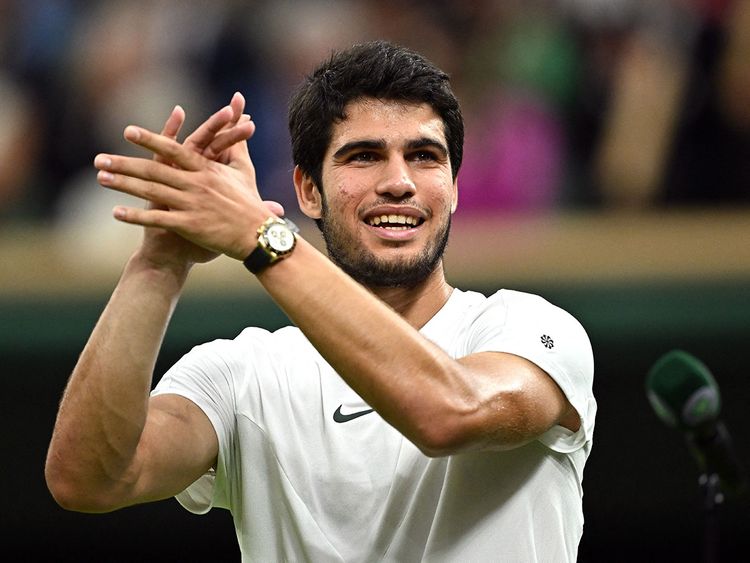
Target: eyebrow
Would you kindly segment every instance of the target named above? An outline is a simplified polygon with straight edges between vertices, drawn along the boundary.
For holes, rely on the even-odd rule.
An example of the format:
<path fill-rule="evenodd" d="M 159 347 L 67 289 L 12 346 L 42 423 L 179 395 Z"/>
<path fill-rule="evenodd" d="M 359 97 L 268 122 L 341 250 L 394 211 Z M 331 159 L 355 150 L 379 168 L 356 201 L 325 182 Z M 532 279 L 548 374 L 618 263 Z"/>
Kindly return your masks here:
<path fill-rule="evenodd" d="M 410 150 L 425 148 L 432 148 L 440 152 L 443 157 L 448 156 L 448 150 L 445 144 L 433 138 L 424 137 L 407 142 L 406 148 Z"/>
<path fill-rule="evenodd" d="M 386 147 L 386 143 L 384 139 L 377 139 L 373 140 L 367 139 L 352 141 L 344 144 L 333 154 L 333 158 L 338 159 L 352 151 L 361 150 L 381 150 Z M 406 143 L 406 150 L 412 150 L 426 148 L 432 148 L 438 151 L 444 157 L 448 155 L 448 150 L 445 144 L 435 139 L 427 137 L 420 138 L 411 140 Z"/>
<path fill-rule="evenodd" d="M 385 148 L 386 144 L 385 139 L 379 139 L 377 140 L 360 140 L 348 142 L 343 145 L 333 154 L 333 158 L 340 158 L 351 151 L 366 149 L 372 150 Z"/>

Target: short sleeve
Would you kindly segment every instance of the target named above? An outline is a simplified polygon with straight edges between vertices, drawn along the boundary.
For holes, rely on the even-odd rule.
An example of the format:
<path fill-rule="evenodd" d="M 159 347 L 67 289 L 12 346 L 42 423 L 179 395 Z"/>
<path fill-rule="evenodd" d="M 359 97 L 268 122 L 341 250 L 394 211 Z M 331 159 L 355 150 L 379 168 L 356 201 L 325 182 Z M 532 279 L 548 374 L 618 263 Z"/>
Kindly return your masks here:
<path fill-rule="evenodd" d="M 536 364 L 554 379 L 581 418 L 581 428 L 574 433 L 560 426 L 554 426 L 538 439 L 553 450 L 565 453 L 577 450 L 592 441 L 596 411 L 596 403 L 592 392 L 594 364 L 590 341 L 582 325 L 569 313 L 538 296 L 521 292 L 501 290 L 488 299 L 474 323 L 470 352 L 495 351 L 509 353 L 522 357 Z"/>
<path fill-rule="evenodd" d="M 219 460 L 218 467 L 204 475 L 175 497 L 188 510 L 194 513 L 201 514 L 209 511 L 214 505 L 224 507 L 227 503 L 224 483 L 226 476 L 224 468 L 232 462 L 226 458 L 232 456 L 235 424 L 236 400 L 235 383 L 241 360 L 236 341 L 226 340 L 218 340 L 195 347 L 186 354 L 167 371 L 152 392 L 152 396 L 167 394 L 175 394 L 185 397 L 197 405 L 208 417 L 217 435 L 219 446 Z"/>

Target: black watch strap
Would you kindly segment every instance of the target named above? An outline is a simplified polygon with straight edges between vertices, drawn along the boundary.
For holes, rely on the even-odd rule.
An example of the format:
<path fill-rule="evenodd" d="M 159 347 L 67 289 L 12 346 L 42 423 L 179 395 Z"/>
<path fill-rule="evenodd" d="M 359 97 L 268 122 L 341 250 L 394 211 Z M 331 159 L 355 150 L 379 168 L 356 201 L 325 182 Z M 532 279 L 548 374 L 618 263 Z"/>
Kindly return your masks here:
<path fill-rule="evenodd" d="M 243 262 L 244 266 L 253 274 L 257 274 L 265 268 L 271 263 L 271 256 L 263 249 L 259 246 L 256 246 L 246 259 Z"/>

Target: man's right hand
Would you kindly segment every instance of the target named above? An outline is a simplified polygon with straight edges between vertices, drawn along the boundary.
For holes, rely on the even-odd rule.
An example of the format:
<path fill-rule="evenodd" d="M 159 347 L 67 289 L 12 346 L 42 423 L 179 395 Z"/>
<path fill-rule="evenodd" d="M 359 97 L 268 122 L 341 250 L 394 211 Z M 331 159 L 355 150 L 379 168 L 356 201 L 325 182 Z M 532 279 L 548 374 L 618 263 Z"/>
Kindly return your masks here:
<path fill-rule="evenodd" d="M 184 140 L 183 145 L 209 159 L 222 163 L 229 162 L 232 147 L 249 139 L 255 131 L 255 126 L 249 115 L 243 113 L 245 106 L 245 98 L 238 92 L 233 95 L 229 104 L 212 115 Z M 167 266 L 176 267 L 180 272 L 196 263 L 205 263 L 217 257 L 218 253 L 202 247 L 173 232 L 157 227 L 144 227 L 144 237 L 140 252 L 142 257 L 157 267 Z M 161 134 L 176 140 L 185 120 L 185 112 L 180 106 L 176 106 L 164 124 Z M 279 203 L 272 201 L 264 201 L 270 212 L 280 216 L 284 215 L 284 209 Z M 169 209 L 165 205 L 148 201 L 147 209 Z M 158 154 L 153 157 L 155 161 L 170 164 Z"/>
<path fill-rule="evenodd" d="M 228 149 L 236 143 L 247 141 L 255 131 L 255 127 L 248 114 L 243 114 L 246 99 L 239 93 L 235 93 L 229 104 L 213 114 L 185 139 L 184 145 L 211 160 L 222 162 L 226 160 Z M 142 257 L 157 267 L 172 266 L 180 271 L 188 269 L 195 263 L 203 263 L 213 260 L 218 254 L 193 243 L 173 232 L 158 227 L 144 227 L 144 235 L 143 242 L 139 251 Z M 179 106 L 175 106 L 165 123 L 160 134 L 176 140 L 185 120 L 185 111 Z M 169 209 L 163 205 L 148 200 L 147 209 Z M 155 161 L 169 164 L 160 155 L 154 155 Z"/>

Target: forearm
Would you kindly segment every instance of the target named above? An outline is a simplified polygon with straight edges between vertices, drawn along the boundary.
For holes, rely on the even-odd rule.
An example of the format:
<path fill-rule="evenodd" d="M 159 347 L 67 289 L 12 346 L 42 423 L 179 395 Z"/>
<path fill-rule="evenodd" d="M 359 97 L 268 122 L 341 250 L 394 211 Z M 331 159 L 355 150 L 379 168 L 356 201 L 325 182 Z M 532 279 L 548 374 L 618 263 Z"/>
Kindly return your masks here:
<path fill-rule="evenodd" d="M 137 253 L 130 259 L 114 292 L 83 351 L 68 383 L 59 410 L 47 458 L 46 478 L 53 493 L 63 505 L 67 497 L 85 491 L 95 494 L 97 490 L 111 488 L 112 484 L 127 479 L 145 423 L 154 366 L 165 331 L 188 271 L 160 270 L 152 267 Z"/>
<path fill-rule="evenodd" d="M 343 379 L 390 423 L 415 443 L 429 447 L 437 441 L 450 438 L 444 434 L 452 423 L 449 417 L 472 409 L 473 393 L 463 378 L 462 366 L 425 338 L 402 317 L 341 271 L 304 241 L 300 241 L 292 257 L 263 271 L 258 278 L 269 293 Z"/>
<path fill-rule="evenodd" d="M 448 296 L 441 268 L 415 289 L 375 297 L 302 239 L 290 257 L 262 271 L 257 278 L 329 363 L 356 392 L 398 430 L 427 453 L 441 455 L 485 447 L 515 447 L 541 434 L 558 420 L 565 398 L 549 376 L 533 363 L 511 354 L 485 352 L 454 359 L 421 335 L 417 329 L 437 312 Z M 197 244 L 236 259 L 244 259 L 257 244 L 256 229 L 269 215 L 255 187 L 255 174 L 245 145 L 238 145 L 227 165 L 219 165 L 191 152 L 171 140 L 131 126 L 126 131 L 126 138 L 179 166 L 166 167 L 156 163 L 112 155 L 101 155 L 96 164 L 101 168 L 103 185 L 136 196 L 161 201 L 169 210 L 118 208 L 117 217 L 124 222 L 165 229 Z M 294 180 L 305 211 L 311 218 L 320 215 L 315 187 L 297 167 Z M 553 398 L 554 408 L 539 408 Z"/>

